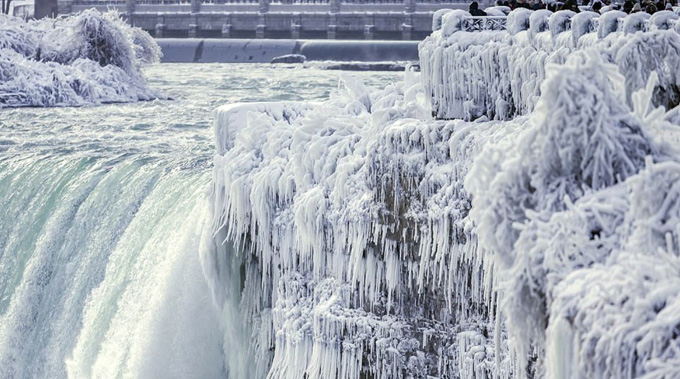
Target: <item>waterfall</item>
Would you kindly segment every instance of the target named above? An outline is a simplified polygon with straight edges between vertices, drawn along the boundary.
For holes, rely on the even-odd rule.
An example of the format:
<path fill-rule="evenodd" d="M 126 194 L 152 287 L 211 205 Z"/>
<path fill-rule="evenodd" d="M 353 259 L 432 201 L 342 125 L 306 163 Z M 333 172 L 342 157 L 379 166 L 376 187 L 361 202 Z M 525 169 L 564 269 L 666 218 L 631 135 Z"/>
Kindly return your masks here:
<path fill-rule="evenodd" d="M 198 258 L 198 249 L 205 230 L 208 201 L 206 191 L 210 178 L 207 172 L 173 169 L 165 162 L 123 156 L 105 159 L 70 154 L 62 156 L 33 156 L 0 160 L 0 271 L 0 378 L 86 377 L 225 377 L 220 324 Z"/>

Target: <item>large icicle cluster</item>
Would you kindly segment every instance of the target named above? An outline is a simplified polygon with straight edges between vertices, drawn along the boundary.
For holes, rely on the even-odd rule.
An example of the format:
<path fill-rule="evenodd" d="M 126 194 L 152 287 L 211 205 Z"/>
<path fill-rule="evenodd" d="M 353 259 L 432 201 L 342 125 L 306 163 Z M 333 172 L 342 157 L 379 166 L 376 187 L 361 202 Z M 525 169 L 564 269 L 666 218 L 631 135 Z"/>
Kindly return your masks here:
<path fill-rule="evenodd" d="M 0 14 L 0 107 L 31 106 L 66 106 L 115 102 L 125 102 L 154 99 L 157 95 L 147 85 L 141 71 L 142 64 L 159 62 L 160 48 L 146 32 L 128 25 L 114 12 L 102 14 L 93 9 L 72 16 L 31 21 Z"/>
<path fill-rule="evenodd" d="M 492 293 L 492 260 L 484 260 L 475 238 L 463 223 L 471 205 L 462 182 L 480 145 L 486 140 L 501 138 L 506 127 L 500 123 L 424 122 L 424 97 L 416 78 L 408 85 L 393 85 L 381 91 L 369 91 L 362 84 L 347 77 L 329 101 L 321 104 L 271 104 L 231 105 L 218 109 L 216 127 L 219 153 L 216 157 L 214 199 L 218 247 L 224 238 L 238 245 L 230 258 L 237 261 L 243 286 L 238 288 L 243 320 L 255 326 L 250 343 L 261 376 L 273 378 L 389 378 L 412 377 L 490 377 L 497 366 L 508 367 L 508 353 L 500 347 L 505 338 L 501 330 L 494 334 L 495 298 Z M 219 250 L 203 255 L 207 272 L 229 271 L 219 257 L 230 252 Z"/>
<path fill-rule="evenodd" d="M 267 103 L 228 105 L 217 110 L 213 200 L 214 229 L 202 248 L 202 262 L 217 304 L 224 312 L 227 366 L 234 377 L 300 378 L 394 378 L 627 377 L 672 378 L 680 365 L 680 163 L 678 107 L 667 111 L 657 104 L 674 104 L 675 82 L 667 66 L 676 59 L 667 46 L 632 47 L 631 42 L 678 38 L 671 30 L 606 39 L 621 60 L 603 54 L 597 35 L 581 37 L 582 51 L 567 51 L 553 62 L 533 66 L 543 79 L 528 83 L 535 98 L 526 115 L 509 120 L 432 120 L 428 97 L 438 90 L 416 74 L 408 72 L 406 83 L 372 91 L 347 77 L 328 101 L 320 103 Z M 588 30 L 573 19 L 592 20 L 591 14 L 552 16 L 545 12 L 515 12 L 508 22 L 509 30 L 529 24 L 565 28 L 568 16 L 577 30 Z M 440 82 L 440 90 L 454 91 L 476 97 L 474 82 Z M 506 43 L 503 31 L 478 33 L 469 37 L 487 44 Z M 489 68 L 494 54 L 467 61 L 471 66 Z M 451 63 L 441 53 L 422 76 Z M 615 14 L 598 20 L 601 30 L 611 30 L 617 23 Z M 537 31 L 534 43 L 548 43 L 553 36 Z M 661 73 L 637 65 L 645 59 Z M 455 99 L 443 95 L 443 107 Z M 646 52 L 638 59 L 632 49 Z"/>
<path fill-rule="evenodd" d="M 680 74 L 676 68 L 680 65 L 680 35 L 673 29 L 677 15 L 669 11 L 660 12 L 651 17 L 644 12 L 627 16 L 624 12 L 611 11 L 601 16 L 591 12 L 574 13 L 570 11 L 551 12 L 544 10 L 534 12 L 520 8 L 510 13 L 507 19 L 507 30 L 499 31 L 466 32 L 464 26 L 471 16 L 465 11 L 453 11 L 443 14 L 441 29 L 434 32 L 422 42 L 419 47 L 424 86 L 430 97 L 433 116 L 448 119 L 453 118 L 474 119 L 483 116 L 493 119 L 507 120 L 517 115 L 528 114 L 533 110 L 541 92 L 541 86 L 546 76 L 545 66 L 550 63 L 563 63 L 570 54 L 592 47 L 608 61 L 617 65 L 625 80 L 625 90 L 630 104 L 630 96 L 636 90 L 644 87 L 651 71 L 659 74 L 659 91 L 655 94 L 654 103 L 670 108 L 680 103 Z"/>

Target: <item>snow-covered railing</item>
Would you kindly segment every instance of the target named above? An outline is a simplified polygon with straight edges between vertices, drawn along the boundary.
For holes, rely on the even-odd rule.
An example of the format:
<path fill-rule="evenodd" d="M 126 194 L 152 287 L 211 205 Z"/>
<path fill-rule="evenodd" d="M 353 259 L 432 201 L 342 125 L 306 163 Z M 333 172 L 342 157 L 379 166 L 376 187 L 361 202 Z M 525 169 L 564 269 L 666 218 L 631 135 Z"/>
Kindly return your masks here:
<path fill-rule="evenodd" d="M 192 0 L 73 0 L 68 2 L 74 5 L 124 5 L 129 3 L 140 4 L 167 5 L 186 4 L 192 3 Z M 333 0 L 340 4 L 365 5 L 398 4 L 402 4 L 406 7 L 411 0 Z M 270 4 L 326 4 L 334 2 L 330 0 L 274 0 L 267 2 L 263 2 L 263 5 Z M 263 1 L 257 0 L 197 0 L 196 4 L 243 4 L 260 3 Z M 450 1 L 434 0 L 417 0 L 412 4 L 424 4 L 428 5 L 441 4 L 467 4 L 468 0 L 454 0 Z"/>
<path fill-rule="evenodd" d="M 472 32 L 477 32 L 489 30 L 507 30 L 507 16 L 471 16 L 464 19 L 461 31 Z M 644 16 L 635 20 L 639 21 L 634 28 L 638 31 L 651 31 L 654 24 L 654 21 Z M 617 18 L 616 24 L 617 26 L 615 31 L 623 31 L 625 27 L 626 18 Z M 564 31 L 571 30 L 571 18 L 566 18 L 563 25 Z M 598 27 L 600 19 L 594 17 L 591 21 L 593 29 L 596 30 Z M 661 18 L 657 18 L 657 20 L 663 20 L 663 22 L 667 22 L 666 16 L 671 14 L 670 10 L 669 13 L 664 13 Z M 342 0 L 349 2 L 354 0 Z"/>
<path fill-rule="evenodd" d="M 447 4 L 454 4 L 458 3 L 469 4 L 469 1 L 465 0 L 450 0 L 452 1 L 444 0 L 416 0 L 415 3 L 426 4 L 441 4 L 445 6 Z"/>
<path fill-rule="evenodd" d="M 540 87 L 545 77 L 545 66 L 549 63 L 562 63 L 573 52 L 594 48 L 607 60 L 619 66 L 626 79 L 627 100 L 631 101 L 631 94 L 645 84 L 639 75 L 640 69 L 648 75 L 653 71 L 658 71 L 663 89 L 655 99 L 655 104 L 670 107 L 680 103 L 680 76 L 675 69 L 680 61 L 680 35 L 672 30 L 679 30 L 678 15 L 669 11 L 658 12 L 651 16 L 645 13 L 627 14 L 613 10 L 602 15 L 591 12 L 574 13 L 570 11 L 551 12 L 546 10 L 532 11 L 520 8 L 509 14 L 504 25 L 475 17 L 462 10 L 436 12 L 433 19 L 433 33 L 419 45 L 422 80 L 431 101 L 432 111 L 435 117 L 473 119 L 484 116 L 494 119 L 507 119 L 532 112 L 540 93 Z M 506 31 L 497 33 L 498 27 Z"/>
<path fill-rule="evenodd" d="M 79 4 L 86 5 L 101 5 L 103 1 L 97 0 L 81 0 L 77 3 Z M 126 0 L 107 0 L 106 3 L 108 5 L 124 5 L 127 3 Z"/>
<path fill-rule="evenodd" d="M 271 4 L 322 4 L 327 4 L 331 1 L 327 0 L 275 0 L 277 1 L 272 1 Z"/>
<path fill-rule="evenodd" d="M 464 20 L 463 30 L 469 32 L 489 30 L 505 30 L 507 22 L 507 17 L 501 16 L 487 16 L 483 17 L 471 17 Z"/>
<path fill-rule="evenodd" d="M 341 3 L 346 4 L 403 4 L 405 0 L 341 0 Z"/>
<path fill-rule="evenodd" d="M 145 4 L 160 5 L 187 5 L 191 3 L 191 1 L 189 0 L 136 0 L 136 4 L 145 5 Z M 243 0 L 244 3 L 248 0 Z M 79 0 L 78 4 L 81 4 Z"/>

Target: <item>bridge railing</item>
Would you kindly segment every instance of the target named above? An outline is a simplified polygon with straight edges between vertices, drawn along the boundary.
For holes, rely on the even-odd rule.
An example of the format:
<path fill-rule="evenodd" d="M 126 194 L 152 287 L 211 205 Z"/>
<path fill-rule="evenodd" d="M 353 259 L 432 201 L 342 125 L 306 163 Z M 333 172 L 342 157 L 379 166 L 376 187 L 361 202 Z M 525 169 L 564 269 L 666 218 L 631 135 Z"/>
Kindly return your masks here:
<path fill-rule="evenodd" d="M 136 5 L 147 6 L 153 6 L 153 10 L 160 10 L 164 7 L 163 11 L 172 12 L 184 9 L 174 7 L 191 5 L 191 12 L 198 12 L 203 4 L 207 5 L 240 6 L 249 4 L 258 6 L 259 12 L 267 12 L 270 5 L 301 6 L 300 11 L 305 11 L 304 6 L 330 5 L 330 12 L 343 12 L 342 6 L 346 5 L 349 12 L 359 9 L 370 11 L 378 11 L 385 10 L 392 11 L 400 9 L 408 13 L 416 11 L 432 11 L 453 4 L 460 8 L 471 0 L 59 0 L 60 3 L 67 3 L 74 8 L 74 11 L 80 10 L 87 6 L 96 6 L 104 9 L 108 6 L 127 6 L 129 11 L 134 11 Z"/>
<path fill-rule="evenodd" d="M 463 27 L 465 31 L 471 32 L 487 30 L 505 30 L 507 26 L 507 17 L 503 16 L 486 16 L 484 17 L 471 17 L 464 20 Z"/>
<path fill-rule="evenodd" d="M 331 0 L 274 0 L 269 4 L 304 4 L 329 4 Z"/>

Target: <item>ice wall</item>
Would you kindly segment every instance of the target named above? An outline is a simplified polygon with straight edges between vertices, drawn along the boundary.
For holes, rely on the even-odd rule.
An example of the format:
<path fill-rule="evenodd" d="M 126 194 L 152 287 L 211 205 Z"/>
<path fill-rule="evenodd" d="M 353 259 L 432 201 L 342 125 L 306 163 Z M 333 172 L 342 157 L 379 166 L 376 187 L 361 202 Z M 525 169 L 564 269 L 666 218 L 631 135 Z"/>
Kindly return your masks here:
<path fill-rule="evenodd" d="M 424 40 L 419 47 L 424 87 L 429 96 L 432 114 L 439 119 L 461 118 L 470 120 L 485 116 L 492 119 L 506 120 L 519 115 L 529 114 L 534 108 L 541 93 L 541 86 L 546 77 L 545 66 L 550 63 L 563 63 L 571 54 L 590 48 L 597 50 L 606 61 L 614 63 L 625 78 L 625 92 L 630 106 L 633 91 L 645 86 L 646 80 L 654 70 L 659 74 L 659 89 L 655 95 L 654 104 L 672 108 L 680 102 L 680 76 L 675 68 L 680 62 L 680 36 L 673 30 L 676 16 L 670 11 L 658 12 L 652 19 L 645 13 L 627 15 L 621 12 L 607 12 L 601 16 L 590 12 L 575 14 L 570 11 L 551 12 L 543 10 L 534 12 L 519 8 L 508 16 L 506 30 L 467 31 L 472 17 L 465 11 L 454 11 L 444 14 L 442 27 Z"/>
<path fill-rule="evenodd" d="M 240 299 L 240 321 L 253 327 L 251 337 L 234 345 L 252 347 L 250 358 L 261 377 L 278 378 L 354 378 L 440 377 L 491 377 L 496 367 L 503 367 L 502 376 L 509 375 L 507 351 L 502 348 L 503 332 L 494 333 L 496 299 L 492 291 L 491 262 L 477 248 L 476 238 L 463 224 L 471 204 L 462 181 L 483 141 L 502 137 L 504 124 L 494 123 L 475 128 L 463 122 L 425 122 L 424 96 L 414 73 L 409 83 L 391 86 L 381 91 L 371 91 L 348 77 L 329 101 L 319 104 L 253 104 L 218 108 L 216 127 L 218 145 L 214 173 L 214 213 L 217 244 L 206 255 L 206 271 L 220 292 L 231 274 L 239 276 L 242 285 L 233 296 Z M 224 239 L 237 246 L 231 254 L 219 246 Z M 222 254 L 237 264 L 221 262 Z M 228 301 L 216 301 L 225 308 Z"/>
<path fill-rule="evenodd" d="M 408 72 L 405 83 L 373 91 L 346 77 L 328 101 L 314 104 L 264 103 L 223 106 L 217 110 L 215 126 L 217 146 L 213 176 L 213 236 L 203 246 L 203 268 L 227 325 L 236 325 L 225 338 L 227 367 L 233 377 L 302 378 L 348 378 L 673 377 L 679 370 L 680 246 L 677 180 L 680 176 L 678 111 L 656 106 L 674 90 L 671 72 L 653 72 L 644 78 L 645 67 L 636 66 L 637 57 L 614 62 L 602 52 L 596 35 L 585 35 L 582 50 L 565 52 L 558 61 L 525 67 L 541 71 L 540 89 L 526 115 L 508 120 L 439 120 L 431 118 L 431 94 L 439 88 L 444 107 L 453 101 L 449 86 L 460 86 L 460 94 L 476 95 L 474 83 L 456 81 L 427 84 L 433 68 L 447 66 L 451 58 L 440 54 L 420 75 Z M 507 21 L 510 29 L 538 21 L 542 28 L 564 26 L 568 17 L 592 21 L 591 15 L 555 18 L 544 12 L 518 12 Z M 674 31 L 658 31 L 608 39 L 611 45 L 678 37 Z M 470 33 L 467 40 L 493 45 L 508 43 L 507 31 Z M 549 43 L 553 35 L 535 31 L 511 38 Z M 493 54 L 465 62 L 484 68 Z M 671 53 L 667 60 L 659 55 L 654 67 L 665 67 L 676 58 Z M 606 31 L 616 22 L 612 15 L 598 23 Z M 618 55 L 636 57 L 628 47 L 617 50 Z"/>
<path fill-rule="evenodd" d="M 102 14 L 93 9 L 68 17 L 30 21 L 0 14 L 0 107 L 33 106 L 68 106 L 155 99 L 158 95 L 147 86 L 141 71 L 142 64 L 159 62 L 160 49 L 148 33 L 128 25 L 114 12 Z"/>

